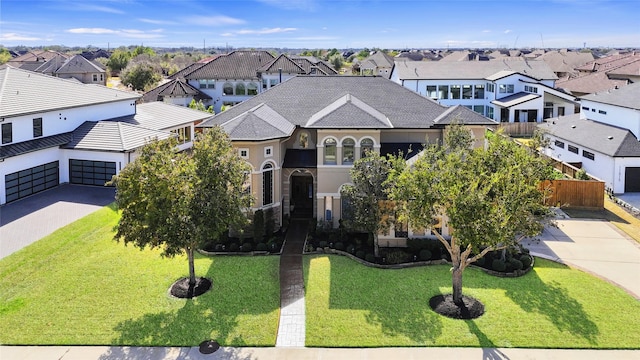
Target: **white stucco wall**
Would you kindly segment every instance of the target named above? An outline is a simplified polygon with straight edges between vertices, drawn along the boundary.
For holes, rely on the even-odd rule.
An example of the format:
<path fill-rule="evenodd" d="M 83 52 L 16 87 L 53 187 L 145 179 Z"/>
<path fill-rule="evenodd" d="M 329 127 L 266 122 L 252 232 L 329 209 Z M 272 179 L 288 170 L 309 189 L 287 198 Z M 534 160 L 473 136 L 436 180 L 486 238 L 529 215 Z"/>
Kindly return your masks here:
<path fill-rule="evenodd" d="M 588 119 L 615 126 L 628 129 L 632 132 L 637 139 L 640 139 L 640 110 L 631 109 L 613 105 L 596 102 L 582 99 L 580 102 L 581 110 L 580 117 L 584 119 Z M 584 107 L 589 108 L 589 110 L 585 110 Z M 603 110 L 606 114 L 601 113 Z"/>

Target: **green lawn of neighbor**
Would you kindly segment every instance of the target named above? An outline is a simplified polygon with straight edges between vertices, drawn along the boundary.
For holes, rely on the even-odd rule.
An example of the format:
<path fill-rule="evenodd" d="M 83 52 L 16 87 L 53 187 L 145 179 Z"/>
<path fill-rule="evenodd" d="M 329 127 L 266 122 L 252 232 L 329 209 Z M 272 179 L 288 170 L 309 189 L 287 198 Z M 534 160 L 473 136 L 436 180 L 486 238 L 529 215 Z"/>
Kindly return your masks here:
<path fill-rule="evenodd" d="M 306 296 L 306 345 L 314 347 L 451 346 L 494 347 L 587 348 L 640 348 L 640 302 L 619 288 L 586 273 L 553 262 L 537 259 L 533 271 L 520 278 L 497 278 L 471 267 L 465 270 L 463 278 L 463 293 L 481 300 L 485 306 L 485 314 L 478 319 L 466 321 L 449 319 L 433 312 L 427 303 L 433 295 L 451 293 L 451 275 L 449 266 L 442 265 L 396 270 L 386 270 L 366 267 L 342 256 L 313 255 L 304 258 Z"/>
<path fill-rule="evenodd" d="M 185 255 L 171 259 L 161 257 L 158 250 L 142 250 L 113 241 L 113 228 L 118 219 L 118 213 L 111 207 L 105 207 L 0 261 L 0 344 L 17 344 L 60 345 L 64 344 L 103 345 L 194 346 L 207 339 L 215 339 L 225 346 L 275 346 L 279 311 L 279 284 L 278 271 L 279 257 L 196 257 L 195 267 L 198 276 L 206 276 L 214 282 L 212 290 L 192 300 L 176 299 L 168 296 L 168 289 L 175 280 L 188 275 L 188 263 Z"/>

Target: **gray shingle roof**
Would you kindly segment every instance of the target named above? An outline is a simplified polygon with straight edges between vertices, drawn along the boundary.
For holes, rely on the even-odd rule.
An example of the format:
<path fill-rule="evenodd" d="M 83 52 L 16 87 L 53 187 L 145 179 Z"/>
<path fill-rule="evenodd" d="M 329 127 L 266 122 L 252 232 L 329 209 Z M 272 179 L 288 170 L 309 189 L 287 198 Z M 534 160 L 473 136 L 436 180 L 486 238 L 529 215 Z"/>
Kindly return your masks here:
<path fill-rule="evenodd" d="M 640 143 L 629 130 L 586 119 L 580 119 L 580 114 L 574 114 L 572 115 L 551 119 L 547 119 L 545 123 L 538 125 L 538 128 L 556 137 L 589 149 L 614 157 L 640 157 Z"/>
<path fill-rule="evenodd" d="M 86 121 L 72 132 L 72 140 L 63 147 L 67 149 L 86 150 L 93 150 L 119 152 L 131 151 L 143 146 L 151 140 L 156 139 L 166 139 L 174 135 L 169 132 L 150 129 L 118 121 Z"/>
<path fill-rule="evenodd" d="M 201 100 L 210 99 L 212 97 L 187 83 L 180 78 L 178 78 L 170 81 L 150 90 L 143 95 L 141 101 L 148 102 L 163 101 L 164 96 L 192 96 L 196 101 Z"/>
<path fill-rule="evenodd" d="M 75 55 L 69 59 L 59 67 L 56 71 L 57 74 L 65 74 L 88 73 L 105 73 L 105 70 L 100 67 L 99 66 L 80 55 Z"/>
<path fill-rule="evenodd" d="M 236 117 L 222 124 L 222 128 L 227 132 L 232 140 L 263 140 L 287 137 L 291 135 L 296 127 L 288 121 L 269 106 L 261 103 Z"/>
<path fill-rule="evenodd" d="M 485 79 L 503 70 L 509 71 L 518 72 L 539 80 L 545 79 L 554 80 L 558 78 L 546 63 L 542 61 L 508 60 L 491 60 L 493 61 L 469 62 L 417 62 L 411 61 L 395 62 L 394 68 L 401 80 L 432 79 L 436 80 L 441 79 Z"/>
<path fill-rule="evenodd" d="M 220 56 L 216 58 L 195 70 L 183 76 L 187 79 L 258 79 L 257 74 L 257 70 L 270 62 L 275 58 L 268 51 L 235 51 L 226 55 Z"/>
<path fill-rule="evenodd" d="M 264 104 L 277 113 L 290 124 L 301 127 L 312 126 L 343 128 L 343 127 L 426 129 L 436 125 L 435 121 L 449 108 L 382 77 L 340 76 L 297 76 L 286 81 L 237 105 L 205 122 L 200 126 L 208 127 L 224 123 L 247 114 L 258 105 Z M 472 119 L 475 124 L 497 125 L 494 121 L 477 114 L 470 114 L 465 111 L 465 119 Z M 256 139 L 268 137 L 258 129 L 254 135 Z M 347 97 L 352 101 L 346 102 Z"/>
<path fill-rule="evenodd" d="M 108 88 L 103 86 L 97 85 L 82 84 L 77 82 L 14 68 L 7 67 L 0 70 L 0 117 L 8 117 L 52 111 L 60 109 L 79 107 L 125 100 L 136 100 L 140 95 Z"/>
<path fill-rule="evenodd" d="M 640 110 L 640 82 L 604 92 L 591 94 L 581 97 L 581 99 L 624 107 L 633 109 Z"/>

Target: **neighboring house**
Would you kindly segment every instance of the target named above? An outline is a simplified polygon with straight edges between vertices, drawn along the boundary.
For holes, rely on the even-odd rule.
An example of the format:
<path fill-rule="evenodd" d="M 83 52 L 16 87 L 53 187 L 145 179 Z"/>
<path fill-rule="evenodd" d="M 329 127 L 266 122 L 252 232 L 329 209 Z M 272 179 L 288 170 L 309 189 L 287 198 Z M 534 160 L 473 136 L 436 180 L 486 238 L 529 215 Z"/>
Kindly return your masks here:
<path fill-rule="evenodd" d="M 106 73 L 106 68 L 99 63 L 88 60 L 81 55 L 75 55 L 70 58 L 64 59 L 59 56 L 49 60 L 33 71 L 38 72 L 66 79 L 74 79 L 86 84 L 95 84 L 106 85 L 107 78 Z"/>
<path fill-rule="evenodd" d="M 587 173 L 600 179 L 606 183 L 606 187 L 615 193 L 640 192 L 640 83 L 626 86 L 622 88 L 589 95 L 581 97 L 581 110 L 580 114 L 552 119 L 538 126 L 545 131 L 550 142 L 549 147 L 544 151 L 549 155 L 567 163 L 578 163 Z"/>
<path fill-rule="evenodd" d="M 173 80 L 182 79 L 192 87 L 200 91 L 197 96 L 197 100 L 202 99 L 205 107 L 213 106 L 215 113 L 220 113 L 223 106 L 233 106 L 297 75 L 333 75 L 337 73 L 324 63 L 320 61 L 314 64 L 305 59 L 292 59 L 283 54 L 277 57 L 266 51 L 234 51 L 228 54 L 219 55 L 202 63 L 193 64 L 171 76 Z M 153 99 L 158 97 L 153 95 L 145 96 L 145 101 L 158 101 Z M 182 90 L 176 88 L 177 93 L 172 94 L 173 98 L 181 96 Z M 187 97 L 174 103 L 184 102 L 188 104 L 192 98 Z M 158 92 L 157 88 L 149 92 Z"/>
<path fill-rule="evenodd" d="M 210 117 L 211 114 L 182 107 L 159 103 L 136 105 L 136 101 L 141 95 L 107 88 L 99 85 L 89 85 L 10 67 L 0 69 L 0 125 L 1 133 L 0 156 L 0 205 L 56 186 L 60 183 L 72 183 L 102 186 L 137 156 L 137 150 L 152 138 L 162 139 L 178 135 L 182 141 L 180 149 L 191 147 L 195 124 Z"/>
<path fill-rule="evenodd" d="M 557 51 L 549 51 L 537 57 L 536 59 L 546 62 L 559 79 L 566 79 L 572 76 L 576 76 L 578 73 L 577 68 L 586 64 L 594 60 L 594 58 L 591 52 L 587 52 L 569 51 L 565 50 Z"/>
<path fill-rule="evenodd" d="M 636 52 L 622 54 L 617 54 L 597 59 L 575 69 L 579 74 L 561 80 L 556 83 L 556 87 L 559 88 L 576 96 L 580 96 L 619 88 L 640 80 L 640 54 Z"/>
<path fill-rule="evenodd" d="M 497 123 L 462 106 L 446 107 L 381 77 L 343 76 L 297 76 L 226 111 L 197 126 L 204 128 L 220 125 L 229 135 L 240 156 L 250 164 L 252 169 L 248 183 L 255 200 L 252 210 L 272 208 L 279 222 L 284 215 L 314 217 L 338 226 L 345 204 L 341 191 L 343 185 L 351 183 L 350 171 L 354 162 L 370 150 L 383 154 L 396 153 L 401 149 L 408 159 L 419 152 L 426 142 L 440 141 L 447 126 L 457 118 L 472 130 L 477 144 L 482 145 L 486 128 L 495 128 Z M 398 233 L 389 234 L 390 238 L 406 237 L 406 229 L 396 229 Z"/>
<path fill-rule="evenodd" d="M 28 51 L 25 53 L 12 59 L 5 64 L 15 68 L 19 68 L 32 71 L 43 64 L 45 62 L 52 59 L 57 56 L 63 56 L 66 60 L 67 56 L 63 54 L 56 51 L 46 50 L 35 50 L 31 51 Z"/>
<path fill-rule="evenodd" d="M 394 57 L 391 56 L 382 51 L 376 51 L 368 57 L 364 59 L 357 64 L 359 75 L 376 75 L 384 77 L 388 79 L 390 77 L 391 71 L 394 65 Z"/>
<path fill-rule="evenodd" d="M 576 98 L 553 87 L 557 77 L 545 62 L 520 60 L 493 60 L 495 61 L 451 62 L 440 61 L 436 62 L 396 62 L 391 75 L 391 80 L 422 95 L 429 97 L 446 106 L 461 105 L 492 119 L 502 122 L 541 122 L 544 118 L 573 114 L 577 105 Z"/>
<path fill-rule="evenodd" d="M 164 102 L 176 105 L 184 106 L 188 106 L 193 99 L 197 102 L 209 103 L 212 98 L 208 95 L 196 88 L 190 85 L 181 78 L 176 78 L 157 87 L 145 93 L 141 98 L 141 102 L 145 103 L 150 102 Z"/>

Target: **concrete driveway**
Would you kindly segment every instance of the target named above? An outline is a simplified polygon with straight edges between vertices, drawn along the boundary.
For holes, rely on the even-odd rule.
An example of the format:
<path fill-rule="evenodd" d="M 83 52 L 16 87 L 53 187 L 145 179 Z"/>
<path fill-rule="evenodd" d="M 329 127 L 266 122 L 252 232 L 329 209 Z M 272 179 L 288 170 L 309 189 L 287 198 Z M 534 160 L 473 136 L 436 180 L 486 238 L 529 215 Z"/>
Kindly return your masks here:
<path fill-rule="evenodd" d="M 568 217 L 557 220 L 557 228 L 550 227 L 546 228 L 537 241 L 531 240 L 526 240 L 522 243 L 530 249 L 532 254 L 572 266 L 595 275 L 621 287 L 638 299 L 640 299 L 640 245 L 613 225 L 604 220 L 582 219 L 573 219 Z"/>
<path fill-rule="evenodd" d="M 114 201 L 115 197 L 115 188 L 64 184 L 57 187 L 5 205 L 0 207 L 0 259 L 1 259 L 50 234 L 56 230 L 81 218 Z"/>

